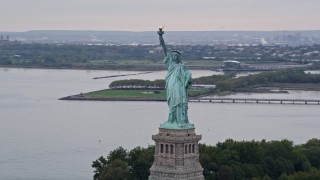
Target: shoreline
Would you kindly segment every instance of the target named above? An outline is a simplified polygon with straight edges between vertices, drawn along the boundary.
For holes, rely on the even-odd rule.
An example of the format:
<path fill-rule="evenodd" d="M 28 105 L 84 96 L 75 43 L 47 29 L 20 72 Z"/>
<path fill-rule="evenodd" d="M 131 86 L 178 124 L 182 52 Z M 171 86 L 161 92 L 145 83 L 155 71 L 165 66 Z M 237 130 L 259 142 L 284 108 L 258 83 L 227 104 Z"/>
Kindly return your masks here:
<path fill-rule="evenodd" d="M 314 99 L 269 99 L 261 98 L 263 99 L 255 98 L 222 98 L 224 97 L 218 98 L 207 98 L 201 99 L 201 97 L 196 97 L 192 98 L 189 98 L 189 102 L 210 103 L 221 103 L 223 104 L 228 103 L 232 104 L 236 103 L 245 104 L 268 104 L 289 105 L 318 105 L 320 104 L 320 100 Z M 79 94 L 77 95 L 73 95 L 61 98 L 58 100 L 77 101 L 119 101 L 126 102 L 130 101 L 135 102 L 135 101 L 146 102 L 165 102 L 167 101 L 163 99 L 145 98 L 100 98 L 84 97 L 83 95 Z"/>
<path fill-rule="evenodd" d="M 200 100 L 203 96 L 217 95 L 222 98 L 227 95 L 239 93 L 254 93 L 258 94 L 262 93 L 279 94 L 284 94 L 288 93 L 288 90 L 309 91 L 320 91 L 320 85 L 315 86 L 317 87 L 310 88 L 302 87 L 301 84 L 294 88 L 287 86 L 286 88 L 277 86 L 269 87 L 261 87 L 261 89 L 253 91 L 233 92 L 225 91 L 227 92 L 221 93 L 221 92 L 217 94 L 205 94 L 197 96 L 189 97 L 189 100 L 194 101 L 196 101 Z M 91 91 L 93 92 L 82 93 L 74 95 L 70 95 L 65 97 L 59 98 L 58 100 L 79 101 L 144 101 L 163 102 L 167 100 L 162 98 L 146 97 L 140 97 L 134 96 L 136 97 L 93 97 L 87 96 L 85 95 L 94 92 L 98 92 L 96 91 Z M 104 91 L 102 90 L 97 90 L 100 91 Z M 103 90 L 107 90 L 109 89 L 105 89 Z M 120 91 L 122 90 L 117 90 Z M 276 90 L 278 91 L 273 91 Z"/>
<path fill-rule="evenodd" d="M 163 102 L 167 101 L 163 99 L 151 98 L 111 98 L 107 97 L 101 98 L 102 97 L 97 98 L 93 97 L 87 97 L 81 94 L 76 94 L 78 95 L 72 95 L 60 98 L 58 100 L 78 101 L 148 101 L 159 102 Z"/>

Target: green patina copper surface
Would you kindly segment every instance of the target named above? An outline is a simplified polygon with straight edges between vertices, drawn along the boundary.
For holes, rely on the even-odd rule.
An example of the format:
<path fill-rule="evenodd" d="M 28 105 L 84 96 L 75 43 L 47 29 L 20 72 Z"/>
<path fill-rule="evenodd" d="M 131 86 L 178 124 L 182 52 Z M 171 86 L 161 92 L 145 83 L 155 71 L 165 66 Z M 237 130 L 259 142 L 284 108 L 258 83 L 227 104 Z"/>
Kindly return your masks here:
<path fill-rule="evenodd" d="M 183 65 L 181 61 L 180 52 L 176 50 L 172 51 L 171 53 L 167 53 L 167 48 L 164 41 L 163 36 L 164 33 L 161 27 L 158 32 L 159 36 L 160 44 L 162 46 L 164 53 L 164 62 L 166 65 L 167 70 L 166 79 L 166 87 L 167 103 L 169 107 L 169 113 L 168 120 L 164 123 L 160 125 L 160 128 L 173 129 L 185 129 L 194 128 L 194 125 L 189 123 L 188 116 L 188 95 L 187 90 L 191 85 L 192 80 L 191 76 L 191 72 Z"/>

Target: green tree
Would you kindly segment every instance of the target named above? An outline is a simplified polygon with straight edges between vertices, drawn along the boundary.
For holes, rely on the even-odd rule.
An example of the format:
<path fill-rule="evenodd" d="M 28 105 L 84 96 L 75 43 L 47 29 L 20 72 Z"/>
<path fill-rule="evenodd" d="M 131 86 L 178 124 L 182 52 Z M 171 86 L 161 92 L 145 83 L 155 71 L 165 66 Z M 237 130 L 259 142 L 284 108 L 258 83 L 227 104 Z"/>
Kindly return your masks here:
<path fill-rule="evenodd" d="M 128 155 L 128 164 L 130 165 L 130 169 L 131 179 L 134 180 L 147 180 L 150 174 L 149 170 L 151 167 L 153 163 L 154 159 L 154 146 L 148 146 L 150 147 L 146 148 L 137 147 L 131 150 Z"/>
<path fill-rule="evenodd" d="M 113 161 L 104 168 L 99 177 L 99 180 L 128 180 L 129 178 L 129 168 L 126 162 L 119 159 L 116 159 Z"/>
<path fill-rule="evenodd" d="M 127 161 L 127 154 L 128 156 L 127 150 L 120 146 L 120 147 L 117 148 L 109 153 L 107 157 L 107 164 L 109 164 L 115 160 L 121 160 L 125 162 Z"/>
<path fill-rule="evenodd" d="M 199 144 L 199 153 L 200 155 L 199 160 L 201 164 L 204 169 L 204 175 L 206 178 L 206 180 L 213 180 L 217 179 L 216 175 L 217 175 L 218 168 L 217 159 L 218 156 L 217 152 L 217 148 L 209 145 L 203 144 Z"/>
<path fill-rule="evenodd" d="M 278 179 L 281 180 L 319 180 L 320 178 L 320 170 L 318 169 L 313 169 L 313 170 L 305 172 L 296 172 L 292 174 L 288 175 L 284 174 Z"/>
<path fill-rule="evenodd" d="M 95 169 L 94 172 L 93 180 L 99 180 L 99 177 L 102 171 L 103 171 L 107 164 L 107 160 L 102 156 L 97 159 L 98 160 L 93 161 L 91 166 Z"/>
<path fill-rule="evenodd" d="M 306 179 L 319 180 L 319 175 L 320 139 L 310 139 L 307 143 L 299 145 L 294 145 L 292 141 L 287 140 L 275 141 L 236 141 L 228 138 L 225 142 L 218 142 L 215 146 L 199 144 L 200 162 L 204 170 L 204 176 L 206 180 L 230 179 L 239 180 L 269 180 L 273 179 L 290 180 Z M 95 168 L 95 173 L 94 180 L 100 180 L 103 176 L 104 178 L 113 176 L 121 179 L 140 180 L 148 179 L 149 174 L 149 170 L 153 162 L 154 150 L 154 145 L 147 148 L 136 147 L 129 152 L 121 147 L 110 152 L 107 159 L 101 157 L 97 160 L 93 162 L 92 167 Z M 120 177 L 119 172 L 122 172 L 123 176 Z"/>
<path fill-rule="evenodd" d="M 223 165 L 221 166 L 220 167 L 218 171 L 218 180 L 233 180 L 235 179 L 234 176 L 232 168 L 228 167 L 230 166 Z"/>

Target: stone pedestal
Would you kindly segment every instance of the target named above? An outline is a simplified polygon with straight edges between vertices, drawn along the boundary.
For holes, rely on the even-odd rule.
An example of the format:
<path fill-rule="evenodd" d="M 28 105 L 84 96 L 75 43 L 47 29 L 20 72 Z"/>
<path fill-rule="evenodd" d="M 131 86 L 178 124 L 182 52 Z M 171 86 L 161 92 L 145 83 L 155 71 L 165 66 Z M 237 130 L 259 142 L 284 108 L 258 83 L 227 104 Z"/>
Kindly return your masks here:
<path fill-rule="evenodd" d="M 187 129 L 169 129 L 159 128 L 159 132 L 157 135 L 153 135 L 152 138 L 155 142 L 156 146 L 155 147 L 154 163 L 150 169 L 150 173 L 149 180 L 204 180 L 203 169 L 199 162 L 199 156 L 198 143 L 201 139 L 201 135 L 195 135 L 195 128 Z"/>

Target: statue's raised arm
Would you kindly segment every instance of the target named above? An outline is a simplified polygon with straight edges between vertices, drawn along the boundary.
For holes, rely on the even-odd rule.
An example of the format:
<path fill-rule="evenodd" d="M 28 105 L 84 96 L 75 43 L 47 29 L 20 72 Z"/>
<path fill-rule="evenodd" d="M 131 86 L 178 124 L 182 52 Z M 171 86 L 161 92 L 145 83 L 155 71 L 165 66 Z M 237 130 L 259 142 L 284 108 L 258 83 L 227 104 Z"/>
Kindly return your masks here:
<path fill-rule="evenodd" d="M 160 44 L 163 50 L 164 54 L 164 56 L 167 56 L 167 48 L 164 41 L 163 36 L 164 33 L 163 28 L 165 27 L 161 26 L 163 27 L 160 27 L 158 32 L 157 32 L 159 35 Z"/>

